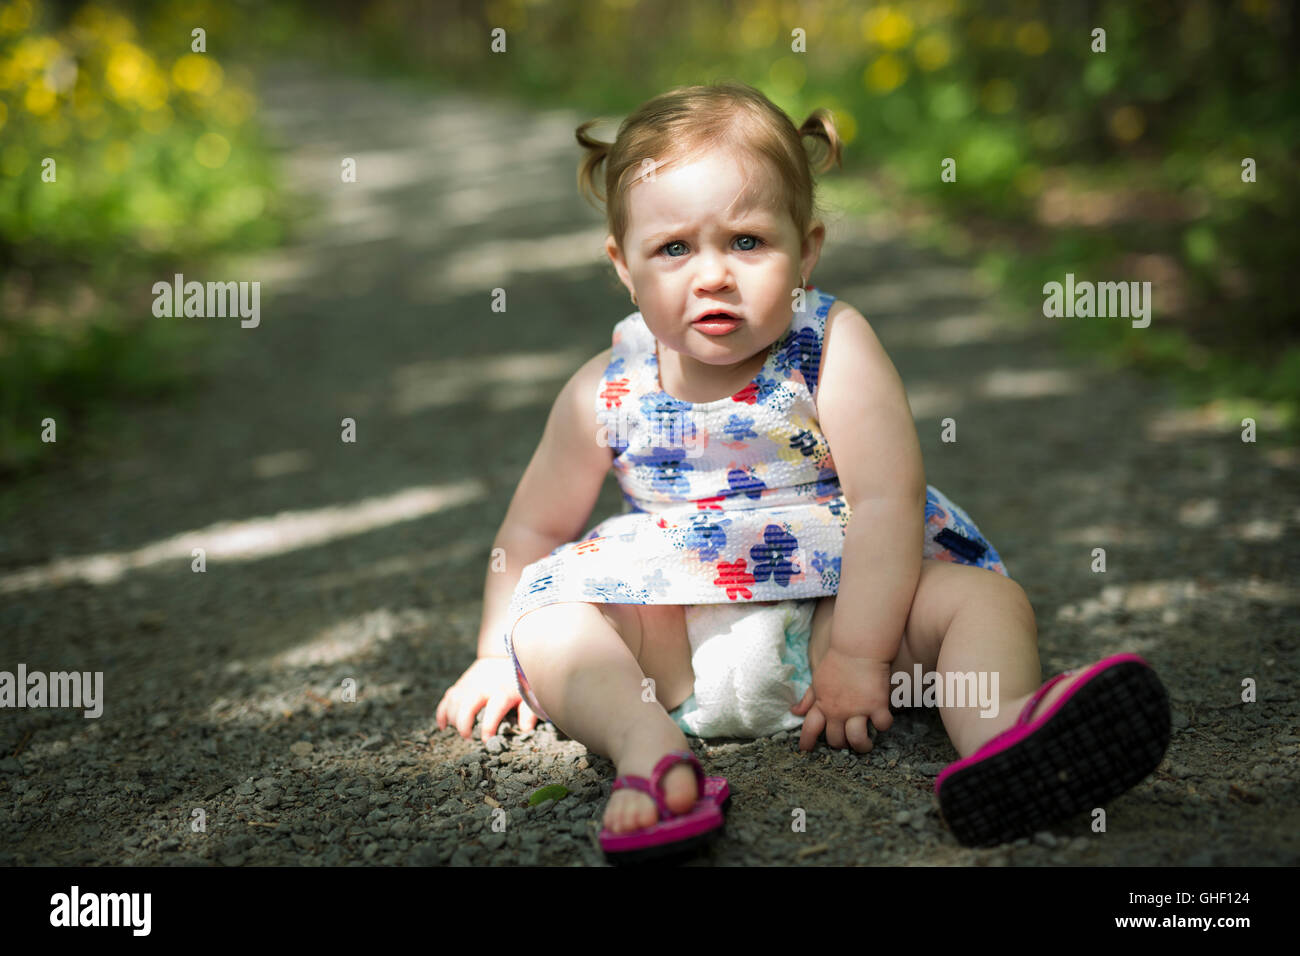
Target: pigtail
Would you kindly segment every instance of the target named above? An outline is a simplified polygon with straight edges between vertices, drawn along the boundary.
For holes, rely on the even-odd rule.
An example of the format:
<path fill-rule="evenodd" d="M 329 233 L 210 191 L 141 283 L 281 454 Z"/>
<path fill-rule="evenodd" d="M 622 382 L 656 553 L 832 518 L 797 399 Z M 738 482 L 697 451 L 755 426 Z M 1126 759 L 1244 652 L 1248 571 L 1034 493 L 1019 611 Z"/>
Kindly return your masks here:
<path fill-rule="evenodd" d="M 590 120 L 580 125 L 574 133 L 578 142 L 587 152 L 580 165 L 577 176 L 580 193 L 598 206 L 606 201 L 603 191 L 598 188 L 599 182 L 596 171 L 600 164 L 605 161 L 613 145 L 596 139 L 587 135 L 587 130 L 598 124 L 601 120 Z"/>
<path fill-rule="evenodd" d="M 814 171 L 821 174 L 835 164 L 842 169 L 843 142 L 838 133 L 830 110 L 822 108 L 813 111 L 798 130 L 801 140 L 805 137 L 813 137 L 825 144 L 825 153 L 822 164 Z"/>

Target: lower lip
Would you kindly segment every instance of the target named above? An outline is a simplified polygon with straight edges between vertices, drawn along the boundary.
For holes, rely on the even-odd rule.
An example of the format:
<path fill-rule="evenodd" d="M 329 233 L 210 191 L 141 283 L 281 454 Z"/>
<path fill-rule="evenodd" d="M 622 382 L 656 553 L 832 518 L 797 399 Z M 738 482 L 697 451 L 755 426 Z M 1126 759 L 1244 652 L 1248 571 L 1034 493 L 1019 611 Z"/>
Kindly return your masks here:
<path fill-rule="evenodd" d="M 727 319 L 711 318 L 704 320 L 700 320 L 693 323 L 694 328 L 708 335 L 722 335 L 732 332 L 743 323 L 738 319 Z"/>

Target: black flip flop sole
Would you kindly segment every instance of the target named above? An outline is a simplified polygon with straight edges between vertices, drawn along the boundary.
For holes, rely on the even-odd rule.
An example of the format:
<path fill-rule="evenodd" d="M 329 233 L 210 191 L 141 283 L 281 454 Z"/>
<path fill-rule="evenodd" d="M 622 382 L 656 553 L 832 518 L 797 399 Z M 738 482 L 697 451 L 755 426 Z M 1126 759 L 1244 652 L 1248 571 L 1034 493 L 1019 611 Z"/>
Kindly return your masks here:
<path fill-rule="evenodd" d="M 1128 660 L 1104 670 L 1079 689 L 1044 726 L 1018 743 L 946 778 L 939 791 L 941 814 L 956 838 L 967 846 L 988 846 L 1028 836 L 1077 813 L 1100 806 L 1127 791 L 1151 773 L 1162 760 L 1170 739 L 1170 712 L 1167 692 L 1152 668 Z"/>

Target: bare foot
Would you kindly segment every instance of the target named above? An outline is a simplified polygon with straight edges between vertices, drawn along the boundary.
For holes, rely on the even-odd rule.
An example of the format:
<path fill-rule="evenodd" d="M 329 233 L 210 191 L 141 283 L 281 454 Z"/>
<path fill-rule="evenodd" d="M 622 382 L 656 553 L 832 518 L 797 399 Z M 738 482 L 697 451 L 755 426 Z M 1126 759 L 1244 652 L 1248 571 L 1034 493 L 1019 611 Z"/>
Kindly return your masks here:
<path fill-rule="evenodd" d="M 662 721 L 650 720 L 635 729 L 615 757 L 617 776 L 632 774 L 650 779 L 655 764 L 671 750 L 691 750 L 681 730 L 664 713 Z M 650 826 L 659 820 L 658 809 L 653 799 L 642 791 L 626 788 L 612 792 L 602 824 L 612 832 L 624 832 Z M 676 813 L 688 812 L 698 799 L 699 792 L 692 766 L 680 762 L 671 768 L 660 781 L 666 804 Z"/>

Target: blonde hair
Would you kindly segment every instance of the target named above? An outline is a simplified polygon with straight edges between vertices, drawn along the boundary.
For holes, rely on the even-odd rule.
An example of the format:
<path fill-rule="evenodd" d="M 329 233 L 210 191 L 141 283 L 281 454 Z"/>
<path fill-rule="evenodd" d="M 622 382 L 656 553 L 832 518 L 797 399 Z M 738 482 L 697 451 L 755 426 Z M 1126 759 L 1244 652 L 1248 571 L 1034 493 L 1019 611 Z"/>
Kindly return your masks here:
<path fill-rule="evenodd" d="M 813 170 L 802 140 L 808 136 L 824 144 L 818 174 L 841 162 L 842 144 L 829 109 L 815 109 L 797 130 L 790 118 L 757 89 L 739 82 L 723 82 L 708 86 L 679 87 L 649 99 L 623 121 L 612 144 L 591 138 L 586 132 L 600 120 L 586 121 L 576 129 L 577 142 L 587 150 L 578 172 L 578 186 L 584 195 L 606 205 L 607 226 L 621 250 L 629 219 L 626 190 L 649 167 L 658 172 L 671 162 L 688 163 L 703 154 L 719 148 L 733 150 L 743 161 L 748 155 L 774 171 L 778 194 L 762 196 L 770 206 L 783 203 L 803 240 L 815 216 Z M 596 191 L 596 168 L 604 161 L 604 194 Z"/>

